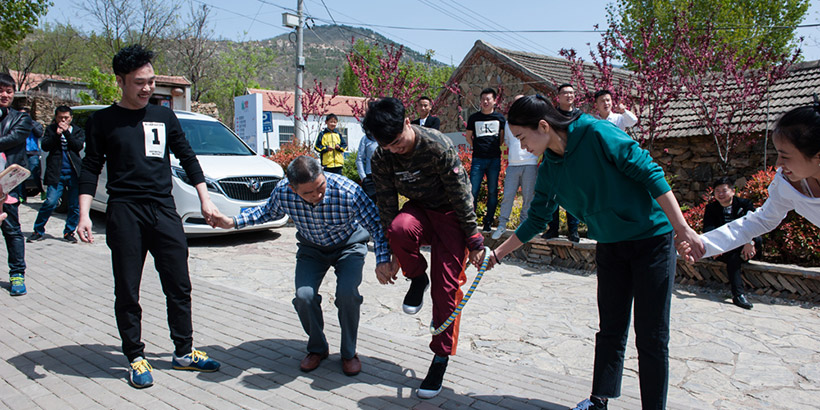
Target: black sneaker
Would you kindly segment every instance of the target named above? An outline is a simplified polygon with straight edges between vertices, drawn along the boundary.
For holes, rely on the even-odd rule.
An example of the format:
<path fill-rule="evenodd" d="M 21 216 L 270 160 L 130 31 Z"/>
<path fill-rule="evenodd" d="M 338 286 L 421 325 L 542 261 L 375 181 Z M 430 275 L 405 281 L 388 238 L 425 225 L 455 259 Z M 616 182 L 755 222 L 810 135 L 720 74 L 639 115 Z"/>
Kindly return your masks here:
<path fill-rule="evenodd" d="M 410 279 L 411 283 L 403 302 L 402 308 L 405 313 L 412 315 L 418 313 L 421 309 L 423 304 L 424 294 L 429 285 L 429 280 L 425 272 L 423 274 L 415 278 Z"/>
<path fill-rule="evenodd" d="M 44 235 L 36 232 L 34 232 L 27 238 L 26 242 L 30 243 L 42 240 L 44 239 Z"/>
<path fill-rule="evenodd" d="M 435 397 L 441 392 L 443 380 L 448 364 L 449 358 L 448 356 L 444 362 L 437 362 L 435 356 L 424 380 L 422 381 L 417 394 L 419 398 L 428 399 Z"/>
<path fill-rule="evenodd" d="M 541 237 L 543 239 L 552 239 L 558 237 L 559 235 L 558 231 L 549 230 L 542 234 Z"/>
<path fill-rule="evenodd" d="M 575 233 L 570 233 L 568 236 L 568 240 L 575 243 L 579 243 L 580 239 L 579 235 L 576 231 Z"/>
<path fill-rule="evenodd" d="M 78 241 L 73 232 L 69 232 L 71 233 L 64 234 L 63 238 L 64 240 L 65 241 L 71 243 L 77 243 Z"/>
<path fill-rule="evenodd" d="M 745 309 L 749 310 L 753 308 L 753 304 L 749 302 L 745 295 L 744 294 L 740 294 L 738 295 L 733 297 L 733 304 L 744 309 Z"/>

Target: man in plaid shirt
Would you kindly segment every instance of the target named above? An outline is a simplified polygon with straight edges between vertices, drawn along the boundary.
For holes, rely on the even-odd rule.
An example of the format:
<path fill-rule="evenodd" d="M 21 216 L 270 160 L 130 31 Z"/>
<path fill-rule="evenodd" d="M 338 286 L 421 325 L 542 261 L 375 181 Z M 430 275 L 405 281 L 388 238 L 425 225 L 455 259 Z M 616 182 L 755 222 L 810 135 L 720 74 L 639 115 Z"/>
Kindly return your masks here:
<path fill-rule="evenodd" d="M 337 277 L 336 302 L 341 330 L 342 371 L 349 376 L 357 375 L 362 367 L 356 353 L 357 332 L 362 298 L 358 290 L 361 280 L 368 239 L 374 238 L 377 263 L 376 276 L 385 276 L 398 269 L 397 264 L 391 261 L 391 253 L 380 223 L 377 208 L 358 184 L 340 175 L 323 172 L 319 162 L 312 157 L 300 156 L 292 161 L 287 169 L 287 179 L 279 183 L 266 204 L 246 210 L 232 218 L 221 214 L 214 218 L 213 226 L 224 228 L 240 228 L 279 219 L 287 215 L 293 220 L 297 230 L 298 247 L 295 274 L 296 295 L 293 302 L 302 325 L 309 338 L 307 346 L 308 353 L 299 366 L 302 371 L 308 372 L 317 368 L 322 360 L 328 357 L 329 349 L 323 330 L 323 319 L 319 287 L 329 268 L 333 265 Z"/>

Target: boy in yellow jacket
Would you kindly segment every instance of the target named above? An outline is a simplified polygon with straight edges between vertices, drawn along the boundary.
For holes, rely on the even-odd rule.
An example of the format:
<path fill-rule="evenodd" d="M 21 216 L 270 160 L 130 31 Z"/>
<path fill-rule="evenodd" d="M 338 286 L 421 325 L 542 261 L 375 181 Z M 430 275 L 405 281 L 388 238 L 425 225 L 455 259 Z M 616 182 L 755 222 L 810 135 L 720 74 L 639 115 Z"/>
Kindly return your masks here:
<path fill-rule="evenodd" d="M 336 114 L 329 114 L 326 118 L 326 127 L 319 135 L 316 140 L 314 149 L 320 154 L 321 163 L 325 172 L 329 172 L 341 174 L 344 161 L 344 153 L 347 147 L 347 141 L 341 134 L 335 131 L 338 121 Z"/>

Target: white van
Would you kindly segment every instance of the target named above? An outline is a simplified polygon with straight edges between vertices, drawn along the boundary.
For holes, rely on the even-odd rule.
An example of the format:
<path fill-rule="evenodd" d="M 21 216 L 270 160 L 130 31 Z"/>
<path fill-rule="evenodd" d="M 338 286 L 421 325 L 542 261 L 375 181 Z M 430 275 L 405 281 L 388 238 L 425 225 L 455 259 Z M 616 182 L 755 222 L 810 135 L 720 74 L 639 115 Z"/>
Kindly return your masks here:
<path fill-rule="evenodd" d="M 270 196 L 273 189 L 284 176 L 282 167 L 267 158 L 259 156 L 226 126 L 214 118 L 201 114 L 182 111 L 175 111 L 185 135 L 197 157 L 206 178 L 206 182 L 211 199 L 223 215 L 233 216 L 248 208 L 264 204 Z M 177 212 L 180 216 L 187 236 L 205 236 L 231 233 L 240 231 L 210 228 L 201 214 L 201 207 L 197 193 L 175 156 L 171 153 L 172 190 Z M 96 193 L 91 205 L 92 210 L 105 212 L 108 196 L 106 188 L 107 171 L 104 167 L 100 175 Z M 93 112 L 108 107 L 103 105 L 73 106 L 73 124 L 84 128 L 87 120 Z M 240 232 L 277 228 L 286 224 L 288 216 L 265 224 L 244 228 Z"/>

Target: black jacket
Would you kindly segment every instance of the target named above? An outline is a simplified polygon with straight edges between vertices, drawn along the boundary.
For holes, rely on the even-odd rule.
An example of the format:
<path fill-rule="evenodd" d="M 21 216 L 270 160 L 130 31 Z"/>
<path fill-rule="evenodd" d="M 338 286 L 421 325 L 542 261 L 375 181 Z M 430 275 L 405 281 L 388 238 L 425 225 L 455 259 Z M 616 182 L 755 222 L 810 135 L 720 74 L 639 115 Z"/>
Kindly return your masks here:
<path fill-rule="evenodd" d="M 60 179 L 62 164 L 62 145 L 60 136 L 57 133 L 57 125 L 52 123 L 46 128 L 41 143 L 42 150 L 48 152 L 46 160 L 46 169 L 43 183 L 47 186 L 58 184 Z M 73 125 L 70 131 L 63 132 L 67 140 L 68 156 L 73 172 L 79 177 L 82 165 L 82 161 L 79 153 L 83 149 L 85 140 L 85 133 L 79 126 Z"/>
<path fill-rule="evenodd" d="M 703 221 L 703 232 L 705 233 L 718 228 L 726 223 L 723 216 L 723 206 L 717 201 L 713 201 L 705 206 Z M 733 196 L 732 207 L 731 220 L 737 219 L 756 209 L 750 200 Z M 755 244 L 759 246 L 763 240 L 760 236 L 753 239 Z"/>
<path fill-rule="evenodd" d="M 28 114 L 22 113 L 13 109 L 6 109 L 7 113 L 0 121 L 0 151 L 6 154 L 7 165 L 16 164 L 26 167 L 28 166 L 28 161 L 26 149 L 26 140 L 32 129 L 32 119 Z"/>
<path fill-rule="evenodd" d="M 426 119 L 424 127 L 428 128 L 432 128 L 438 130 L 440 129 L 440 119 L 437 117 L 430 115 Z M 416 119 L 412 121 L 411 120 L 411 124 L 420 125 L 420 119 Z"/>

